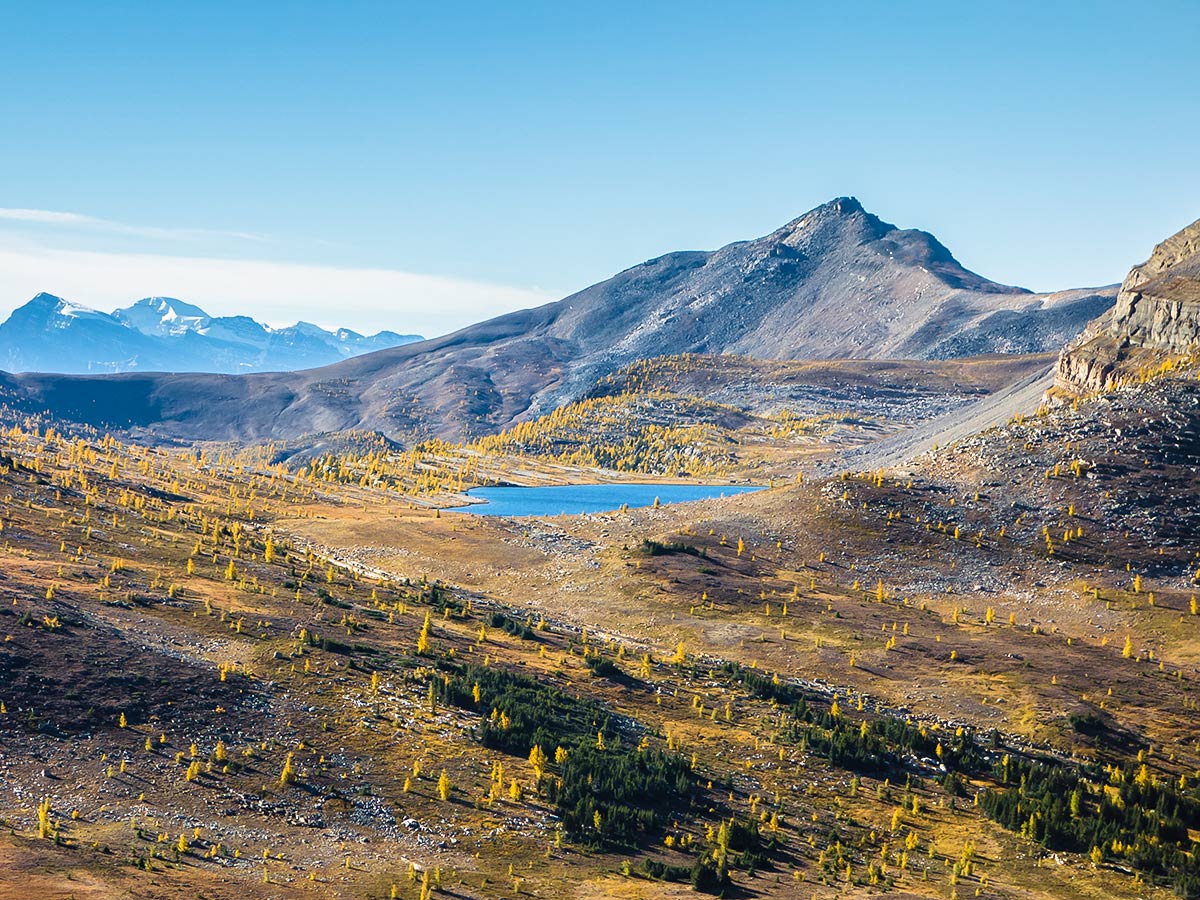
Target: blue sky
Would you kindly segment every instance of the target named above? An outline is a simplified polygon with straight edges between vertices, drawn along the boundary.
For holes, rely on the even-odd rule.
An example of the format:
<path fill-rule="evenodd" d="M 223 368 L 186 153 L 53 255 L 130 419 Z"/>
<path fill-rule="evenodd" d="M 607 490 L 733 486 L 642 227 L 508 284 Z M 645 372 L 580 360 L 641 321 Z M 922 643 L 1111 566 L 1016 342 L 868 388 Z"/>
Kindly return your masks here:
<path fill-rule="evenodd" d="M 221 312 L 251 312 L 270 319 L 437 333 L 510 308 L 552 299 L 673 248 L 707 248 L 762 234 L 837 195 L 852 194 L 888 222 L 931 230 L 969 267 L 990 278 L 1044 290 L 1116 281 L 1160 239 L 1200 216 L 1200 122 L 1195 95 L 1200 4 L 1190 3 L 808 3 L 404 4 L 7 4 L 0 17 L 0 221 L 0 314 L 44 288 L 105 309 L 147 294 L 176 294 Z"/>

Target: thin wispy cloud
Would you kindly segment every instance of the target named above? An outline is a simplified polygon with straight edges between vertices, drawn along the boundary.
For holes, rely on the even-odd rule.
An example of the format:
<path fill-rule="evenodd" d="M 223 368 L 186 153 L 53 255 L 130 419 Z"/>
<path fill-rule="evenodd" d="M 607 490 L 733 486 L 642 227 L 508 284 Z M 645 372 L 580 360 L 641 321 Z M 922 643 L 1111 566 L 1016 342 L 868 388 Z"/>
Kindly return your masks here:
<path fill-rule="evenodd" d="M 103 221 L 75 213 L 35 209 L 13 208 L 0 208 L 0 219 L 4 219 L 42 224 L 65 225 L 82 225 Z"/>
<path fill-rule="evenodd" d="M 201 228 L 148 226 L 128 223 L 74 212 L 23 208 L 0 208 L 0 220 L 61 229 L 82 230 L 164 240 L 182 240 L 217 237 L 251 241 L 267 241 L 266 236 L 249 232 Z"/>

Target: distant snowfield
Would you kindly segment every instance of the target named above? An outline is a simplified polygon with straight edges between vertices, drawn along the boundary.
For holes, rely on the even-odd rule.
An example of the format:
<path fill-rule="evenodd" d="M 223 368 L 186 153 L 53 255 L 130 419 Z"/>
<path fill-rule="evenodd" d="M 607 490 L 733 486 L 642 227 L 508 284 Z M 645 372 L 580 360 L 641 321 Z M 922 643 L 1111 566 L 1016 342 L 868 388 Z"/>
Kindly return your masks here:
<path fill-rule="evenodd" d="M 37 246 L 0 245 L 0 315 L 6 315 L 24 300 L 44 290 L 98 308 L 116 308 L 134 297 L 179 296 L 201 305 L 215 316 L 251 315 L 277 328 L 303 319 L 327 329 L 348 327 L 357 331 L 402 330 L 434 337 L 513 310 L 541 305 L 557 297 L 538 290 L 391 269 L 343 267 L 272 261 L 67 250 Z"/>
<path fill-rule="evenodd" d="M 322 366 L 356 356 L 421 340 L 419 335 L 383 331 L 368 337 L 344 328 L 332 333 L 305 322 L 282 328 L 267 327 L 248 316 L 212 317 L 196 305 L 165 297 L 146 298 L 108 314 L 47 293 L 39 293 L 0 324 L 0 368 L 11 372 L 35 371 L 71 374 L 107 374 L 136 371 L 181 371 L 227 373 L 295 370 Z"/>

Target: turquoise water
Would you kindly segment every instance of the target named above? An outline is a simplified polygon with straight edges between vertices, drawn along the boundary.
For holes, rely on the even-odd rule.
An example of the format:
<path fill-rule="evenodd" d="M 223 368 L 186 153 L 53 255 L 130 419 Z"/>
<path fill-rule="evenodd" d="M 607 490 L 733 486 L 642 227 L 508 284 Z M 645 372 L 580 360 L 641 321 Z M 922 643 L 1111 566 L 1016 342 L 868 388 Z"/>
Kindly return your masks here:
<path fill-rule="evenodd" d="M 545 516 L 588 513 L 616 510 L 626 504 L 631 508 L 652 506 L 656 497 L 665 504 L 728 496 L 760 490 L 761 486 L 619 483 L 615 484 L 564 485 L 537 487 L 483 487 L 470 490 L 468 495 L 488 502 L 458 508 L 453 511 L 492 516 Z"/>

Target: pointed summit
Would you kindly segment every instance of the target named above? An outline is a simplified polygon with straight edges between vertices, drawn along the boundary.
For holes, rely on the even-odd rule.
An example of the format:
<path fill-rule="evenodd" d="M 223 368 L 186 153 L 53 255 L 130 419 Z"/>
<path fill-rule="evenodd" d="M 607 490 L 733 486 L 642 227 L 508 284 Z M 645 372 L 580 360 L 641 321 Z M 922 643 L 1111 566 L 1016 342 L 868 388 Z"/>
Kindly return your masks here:
<path fill-rule="evenodd" d="M 817 209 L 820 210 L 827 210 L 834 213 L 842 215 L 851 215 L 855 213 L 866 213 L 866 211 L 860 202 L 854 196 L 843 196 L 832 200 Z"/>
<path fill-rule="evenodd" d="M 58 317 L 77 318 L 109 318 L 106 314 L 92 308 L 73 303 L 58 296 L 45 292 L 40 292 L 12 313 L 10 319 L 20 322 L 44 322 Z"/>
<path fill-rule="evenodd" d="M 883 221 L 866 210 L 856 198 L 848 196 L 836 198 L 809 211 L 781 227 L 763 240 L 780 242 L 798 248 L 808 245 L 828 245 L 832 242 L 847 240 L 860 243 L 879 239 L 889 232 L 895 230 L 895 226 Z"/>
<path fill-rule="evenodd" d="M 145 334 L 158 336 L 179 335 L 189 331 L 199 331 L 212 321 L 210 316 L 200 307 L 169 297 L 149 297 L 140 300 L 128 307 L 116 310 L 112 315 L 115 319 Z"/>
<path fill-rule="evenodd" d="M 39 292 L 24 305 L 26 307 L 52 307 L 65 302 L 62 298 L 47 292 Z"/>

